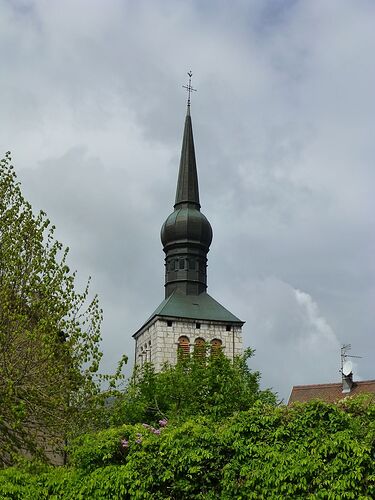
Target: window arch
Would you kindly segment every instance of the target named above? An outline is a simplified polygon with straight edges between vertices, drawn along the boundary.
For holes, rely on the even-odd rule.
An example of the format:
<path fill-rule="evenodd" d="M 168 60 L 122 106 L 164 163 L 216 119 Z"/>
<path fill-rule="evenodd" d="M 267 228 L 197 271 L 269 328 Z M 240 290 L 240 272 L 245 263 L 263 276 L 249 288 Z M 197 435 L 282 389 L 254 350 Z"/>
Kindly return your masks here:
<path fill-rule="evenodd" d="M 184 336 L 180 336 L 178 340 L 178 353 L 180 357 L 185 357 L 189 355 L 190 351 L 190 342 L 188 337 Z"/>
<path fill-rule="evenodd" d="M 211 356 L 218 356 L 222 349 L 222 341 L 219 339 L 213 339 L 211 342 Z"/>
<path fill-rule="evenodd" d="M 203 338 L 197 338 L 194 343 L 194 352 L 195 356 L 204 358 L 206 354 L 206 350 L 205 341 Z"/>

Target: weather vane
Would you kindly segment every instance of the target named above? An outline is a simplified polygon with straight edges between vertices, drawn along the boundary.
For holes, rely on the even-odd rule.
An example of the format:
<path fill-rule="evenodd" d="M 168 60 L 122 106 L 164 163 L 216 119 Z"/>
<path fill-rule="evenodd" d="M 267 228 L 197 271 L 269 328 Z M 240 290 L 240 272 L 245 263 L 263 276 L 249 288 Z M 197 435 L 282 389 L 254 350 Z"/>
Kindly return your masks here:
<path fill-rule="evenodd" d="M 189 80 L 188 85 L 183 85 L 183 89 L 184 88 L 187 90 L 188 94 L 187 106 L 190 107 L 191 93 L 193 91 L 198 91 L 191 86 L 191 82 L 192 72 L 190 71 L 188 72 Z"/>

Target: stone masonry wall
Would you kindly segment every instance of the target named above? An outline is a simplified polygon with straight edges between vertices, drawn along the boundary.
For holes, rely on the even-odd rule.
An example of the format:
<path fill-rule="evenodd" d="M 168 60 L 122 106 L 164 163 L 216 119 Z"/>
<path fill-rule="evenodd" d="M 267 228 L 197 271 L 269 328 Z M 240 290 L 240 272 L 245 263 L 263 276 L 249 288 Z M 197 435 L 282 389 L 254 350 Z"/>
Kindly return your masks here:
<path fill-rule="evenodd" d="M 189 339 L 190 351 L 193 352 L 195 340 L 199 338 L 206 342 L 210 342 L 215 339 L 221 340 L 224 354 L 230 358 L 242 353 L 242 343 L 241 326 L 214 321 L 177 319 L 177 318 L 166 319 L 156 318 L 157 319 L 140 333 L 136 340 L 136 363 L 141 365 L 145 362 L 152 362 L 158 372 L 166 362 L 173 365 L 177 362 L 178 341 L 181 336 L 185 336 Z"/>

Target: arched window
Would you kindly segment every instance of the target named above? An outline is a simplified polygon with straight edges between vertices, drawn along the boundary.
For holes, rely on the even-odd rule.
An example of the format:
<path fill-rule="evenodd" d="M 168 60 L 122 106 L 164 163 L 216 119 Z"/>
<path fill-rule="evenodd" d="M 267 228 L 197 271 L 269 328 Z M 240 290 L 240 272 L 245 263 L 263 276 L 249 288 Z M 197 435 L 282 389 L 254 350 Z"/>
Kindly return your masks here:
<path fill-rule="evenodd" d="M 178 340 L 178 353 L 180 357 L 185 357 L 189 355 L 190 351 L 190 343 L 189 338 L 185 336 L 181 336 Z"/>
<path fill-rule="evenodd" d="M 203 338 L 197 338 L 194 343 L 194 355 L 201 358 L 205 357 L 206 354 L 205 341 Z"/>
<path fill-rule="evenodd" d="M 222 346 L 222 341 L 219 339 L 213 339 L 211 342 L 211 356 L 216 356 L 221 352 Z"/>

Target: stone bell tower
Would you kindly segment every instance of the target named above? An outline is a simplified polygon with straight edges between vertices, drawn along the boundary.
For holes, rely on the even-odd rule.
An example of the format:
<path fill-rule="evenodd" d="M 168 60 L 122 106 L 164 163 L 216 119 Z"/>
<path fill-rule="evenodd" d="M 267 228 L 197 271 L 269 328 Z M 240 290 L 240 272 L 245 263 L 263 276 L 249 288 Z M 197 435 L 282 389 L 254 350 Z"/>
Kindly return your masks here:
<path fill-rule="evenodd" d="M 184 129 L 174 210 L 167 218 L 161 229 L 161 239 L 165 256 L 165 299 L 137 332 L 133 336 L 135 340 L 135 363 L 152 362 L 158 372 L 165 363 L 176 364 L 178 352 L 186 354 L 201 349 L 207 343 L 211 343 L 211 354 L 217 349 L 222 349 L 225 355 L 231 358 L 242 353 L 242 338 L 241 331 L 243 322 L 222 306 L 207 293 L 207 256 L 213 235 L 210 223 L 200 210 L 198 181 L 190 106 L 191 76 L 189 72 L 189 84 L 185 87 L 189 93 Z"/>

